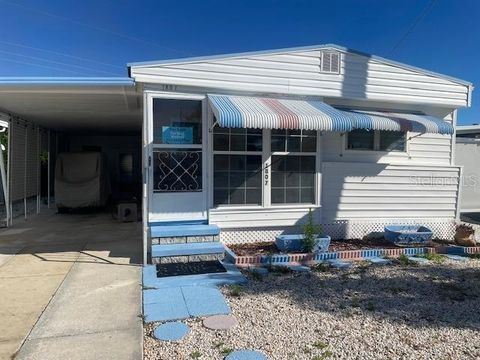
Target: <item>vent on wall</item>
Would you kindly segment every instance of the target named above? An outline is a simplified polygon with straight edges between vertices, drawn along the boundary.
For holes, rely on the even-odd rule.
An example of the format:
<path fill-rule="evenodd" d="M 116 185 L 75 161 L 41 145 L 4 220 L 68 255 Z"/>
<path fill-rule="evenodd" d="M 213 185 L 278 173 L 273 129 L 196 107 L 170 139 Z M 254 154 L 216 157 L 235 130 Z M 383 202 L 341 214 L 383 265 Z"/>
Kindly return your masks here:
<path fill-rule="evenodd" d="M 324 73 L 339 74 L 340 72 L 340 54 L 339 52 L 331 51 L 321 51 L 320 56 L 320 72 Z"/>

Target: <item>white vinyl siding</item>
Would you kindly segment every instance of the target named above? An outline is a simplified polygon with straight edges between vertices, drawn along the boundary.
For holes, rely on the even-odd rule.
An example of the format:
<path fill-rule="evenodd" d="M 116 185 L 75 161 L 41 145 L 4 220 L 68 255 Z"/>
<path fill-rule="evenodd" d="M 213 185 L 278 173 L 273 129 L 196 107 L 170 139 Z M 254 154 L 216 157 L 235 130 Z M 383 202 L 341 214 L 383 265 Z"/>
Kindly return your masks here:
<path fill-rule="evenodd" d="M 155 65 L 140 65 L 132 67 L 131 73 L 137 82 L 156 83 L 208 88 L 217 90 L 272 93 L 357 99 L 423 104 L 434 104 L 444 106 L 468 106 L 468 86 L 425 73 L 405 68 L 353 53 L 342 53 L 340 74 L 329 74 L 320 72 L 320 50 L 310 50 L 274 54 L 252 55 L 213 60 Z"/>
<path fill-rule="evenodd" d="M 456 215 L 460 171 L 458 167 L 407 166 L 380 164 L 333 162 L 324 162 L 322 167 L 323 181 L 322 191 L 323 201 L 323 222 L 338 220 L 370 219 L 375 218 L 383 219 L 426 218 L 445 218 L 454 219 Z"/>

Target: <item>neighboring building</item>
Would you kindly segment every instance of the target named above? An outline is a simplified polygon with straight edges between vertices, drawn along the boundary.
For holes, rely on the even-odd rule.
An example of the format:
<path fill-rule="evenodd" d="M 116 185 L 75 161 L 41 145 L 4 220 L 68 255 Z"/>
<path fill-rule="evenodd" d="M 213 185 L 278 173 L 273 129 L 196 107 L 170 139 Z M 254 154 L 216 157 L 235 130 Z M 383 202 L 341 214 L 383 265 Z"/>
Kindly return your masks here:
<path fill-rule="evenodd" d="M 150 252 L 150 240 L 164 221 L 218 224 L 223 242 L 247 242 L 271 240 L 275 234 L 297 231 L 311 210 L 315 219 L 334 238 L 358 238 L 383 229 L 384 225 L 394 223 L 422 223 L 432 228 L 437 238 L 451 237 L 459 214 L 460 170 L 454 160 L 456 114 L 458 108 L 470 106 L 472 85 L 467 82 L 334 45 L 322 45 L 311 47 L 129 64 L 129 78 L 110 82 L 106 79 L 72 80 L 53 79 L 49 82 L 21 80 L 3 80 L 0 90 L 0 108 L 45 128 L 57 130 L 56 142 L 65 148 L 92 146 L 108 138 L 104 145 L 117 157 L 125 152 L 121 147 L 143 138 L 143 160 L 134 162 L 137 174 L 143 172 L 143 203 L 145 252 Z M 11 195 L 17 200 L 31 195 L 20 186 Z M 10 179 L 23 173 L 11 163 Z M 29 146 L 20 138 L 19 147 Z M 11 89 L 23 89 L 4 96 Z M 140 159 L 138 146 L 135 159 Z M 138 132 L 143 123 L 142 137 Z"/>
<path fill-rule="evenodd" d="M 465 213 L 472 212 L 480 212 L 480 125 L 474 124 L 475 125 L 459 126 L 456 127 L 456 140 L 455 163 L 463 167 L 463 175 L 462 188 L 460 200 L 460 210 Z"/>

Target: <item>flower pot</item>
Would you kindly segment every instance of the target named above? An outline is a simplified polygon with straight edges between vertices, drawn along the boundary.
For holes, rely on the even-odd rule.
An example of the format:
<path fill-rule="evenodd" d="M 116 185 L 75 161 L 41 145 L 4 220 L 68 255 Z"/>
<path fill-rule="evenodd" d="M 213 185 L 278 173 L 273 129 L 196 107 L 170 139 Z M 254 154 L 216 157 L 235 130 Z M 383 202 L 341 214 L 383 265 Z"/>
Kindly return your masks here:
<path fill-rule="evenodd" d="M 276 236 L 275 243 L 278 249 L 282 252 L 300 252 L 304 251 L 304 246 L 303 241 L 305 236 L 301 234 L 295 234 L 293 235 L 282 235 Z M 321 235 L 316 238 L 313 253 L 323 252 L 327 252 L 331 241 L 331 237 L 327 235 Z"/>

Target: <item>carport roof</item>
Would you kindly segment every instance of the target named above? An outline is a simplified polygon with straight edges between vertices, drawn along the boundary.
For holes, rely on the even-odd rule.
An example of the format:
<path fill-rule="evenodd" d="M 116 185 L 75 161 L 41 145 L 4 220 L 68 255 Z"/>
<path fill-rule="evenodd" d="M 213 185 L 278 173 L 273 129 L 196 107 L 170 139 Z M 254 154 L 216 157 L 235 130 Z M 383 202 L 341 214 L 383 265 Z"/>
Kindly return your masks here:
<path fill-rule="evenodd" d="M 48 128 L 64 131 L 100 131 L 104 132 L 121 131 L 140 131 L 142 121 L 142 100 L 141 91 L 138 91 L 133 79 L 126 77 L 0 77 L 0 111 L 22 118 Z"/>

